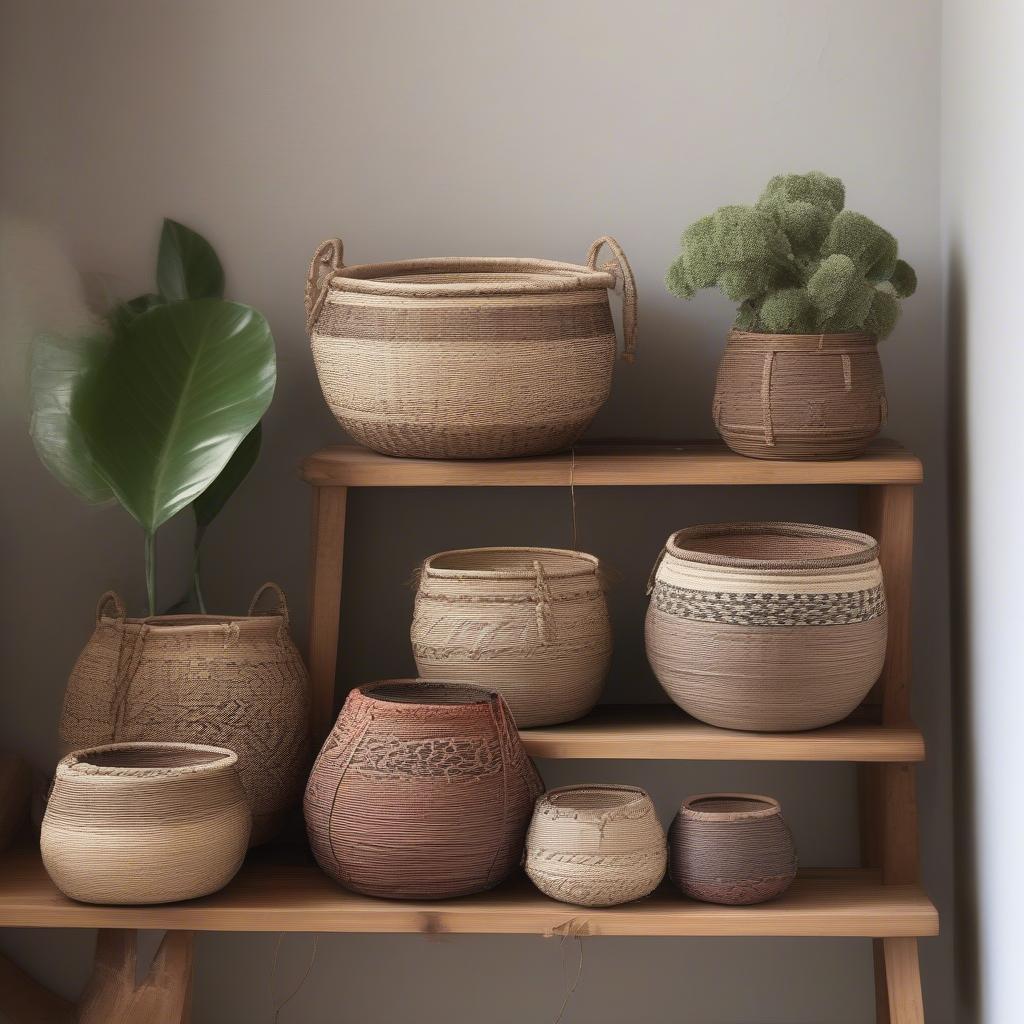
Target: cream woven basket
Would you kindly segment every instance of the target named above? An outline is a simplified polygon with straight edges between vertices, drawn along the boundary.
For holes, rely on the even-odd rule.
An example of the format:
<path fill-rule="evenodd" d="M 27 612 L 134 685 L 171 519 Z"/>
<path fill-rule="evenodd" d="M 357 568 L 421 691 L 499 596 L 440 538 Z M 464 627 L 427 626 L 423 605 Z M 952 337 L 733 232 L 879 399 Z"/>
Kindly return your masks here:
<path fill-rule="evenodd" d="M 543 548 L 496 547 L 446 551 L 430 557 L 422 564 L 410 637 L 418 671 L 423 678 L 461 680 L 493 688 L 503 695 L 519 727 L 557 724 L 578 718 L 592 709 L 600 695 L 611 654 L 611 630 L 597 558 L 581 552 Z"/>
<path fill-rule="evenodd" d="M 525 867 L 530 878 L 543 893 L 560 901 L 587 906 L 609 906 L 639 899 L 650 894 L 664 878 L 667 859 L 667 841 L 650 798 L 642 789 L 628 786 L 580 785 L 551 790 L 538 799 L 527 837 Z"/>
<path fill-rule="evenodd" d="M 782 817 L 779 803 L 770 797 L 747 794 L 722 793 L 691 797 L 683 802 L 669 830 L 670 849 L 669 872 L 673 881 L 690 897 L 708 902 L 735 905 L 760 903 L 779 896 L 788 888 L 796 874 L 797 859 L 791 832 Z"/>
<path fill-rule="evenodd" d="M 190 899 L 217 891 L 230 881 L 241 865 L 247 849 L 252 819 L 233 752 L 224 748 L 180 743 L 120 743 L 78 751 L 59 762 L 42 825 L 41 849 L 44 865 L 55 885 L 74 900 L 102 904 L 154 904 Z"/>
<path fill-rule="evenodd" d="M 585 265 L 519 258 L 438 258 L 344 267 L 341 239 L 324 241 L 312 259 L 306 290 L 307 327 L 324 398 L 343 428 L 358 442 L 388 455 L 440 459 L 505 458 L 558 451 L 577 440 L 610 394 L 616 341 L 607 290 L 622 283 L 625 359 L 632 361 L 635 349 L 636 291 L 630 265 L 614 238 L 604 237 L 592 244 Z M 607 244 L 615 259 L 599 268 L 598 254 Z"/>
<path fill-rule="evenodd" d="M 720 727 L 758 731 L 813 729 L 843 719 L 861 702 L 881 673 L 887 638 L 887 611 L 876 542 L 865 534 L 819 526 L 788 523 L 737 523 L 684 528 L 670 538 L 652 574 L 646 626 L 647 655 L 655 674 L 672 700 L 695 718 Z"/>

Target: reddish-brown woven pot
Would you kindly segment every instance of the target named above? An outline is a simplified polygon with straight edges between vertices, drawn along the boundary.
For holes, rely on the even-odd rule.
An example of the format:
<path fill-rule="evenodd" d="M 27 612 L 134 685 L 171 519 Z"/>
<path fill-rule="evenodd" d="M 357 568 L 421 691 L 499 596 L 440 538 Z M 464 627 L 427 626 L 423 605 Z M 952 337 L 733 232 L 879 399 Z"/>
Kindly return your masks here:
<path fill-rule="evenodd" d="M 759 903 L 781 895 L 789 886 L 796 874 L 797 862 L 792 836 L 782 817 L 780 805 L 772 797 L 723 793 L 690 797 L 683 802 L 669 830 L 669 876 L 688 896 L 702 901 L 735 905 Z"/>
<path fill-rule="evenodd" d="M 753 333 L 731 330 L 718 371 L 713 411 L 715 425 L 727 445 L 739 454 L 766 459 L 844 459 L 859 456 L 884 424 L 887 412 L 884 384 L 875 336 L 861 333 L 810 335 L 780 335 Z"/>
<path fill-rule="evenodd" d="M 418 680 L 389 680 L 352 690 L 317 760 L 306 791 L 305 810 L 309 838 L 316 859 L 326 873 L 349 888 L 372 896 L 419 899 L 455 897 L 485 890 L 501 882 L 520 861 L 534 802 L 544 786 L 523 747 L 506 704 L 498 693 L 469 684 Z"/>

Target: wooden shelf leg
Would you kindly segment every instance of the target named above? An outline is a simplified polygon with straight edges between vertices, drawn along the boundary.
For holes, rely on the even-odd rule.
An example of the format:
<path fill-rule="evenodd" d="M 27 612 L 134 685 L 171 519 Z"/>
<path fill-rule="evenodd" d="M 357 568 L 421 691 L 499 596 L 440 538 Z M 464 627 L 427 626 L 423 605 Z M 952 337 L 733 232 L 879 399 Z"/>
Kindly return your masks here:
<path fill-rule="evenodd" d="M 347 487 L 322 487 L 313 488 L 312 559 L 308 665 L 311 682 L 311 708 L 313 736 L 316 744 L 321 743 L 330 731 L 333 719 L 344 545 Z"/>
<path fill-rule="evenodd" d="M 884 968 L 887 983 L 888 1003 L 888 1020 L 893 1024 L 924 1024 L 924 1015 L 917 944 L 916 938 L 889 938 L 880 941 L 883 947 Z"/>

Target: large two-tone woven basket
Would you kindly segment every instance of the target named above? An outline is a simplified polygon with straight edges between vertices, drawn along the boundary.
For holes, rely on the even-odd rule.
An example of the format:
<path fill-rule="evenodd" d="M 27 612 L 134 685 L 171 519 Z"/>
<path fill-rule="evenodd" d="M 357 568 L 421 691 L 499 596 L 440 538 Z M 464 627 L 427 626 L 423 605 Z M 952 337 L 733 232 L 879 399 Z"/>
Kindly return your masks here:
<path fill-rule="evenodd" d="M 775 335 L 732 330 L 719 366 L 713 405 L 714 424 L 729 447 L 740 454 L 767 459 L 844 459 L 859 456 L 886 421 L 887 403 L 876 337 L 869 334 Z"/>
<path fill-rule="evenodd" d="M 625 359 L 632 361 L 635 346 L 636 290 L 629 263 L 615 240 L 605 236 L 592 245 L 585 265 L 519 258 L 437 258 L 344 267 L 341 239 L 328 240 L 319 247 L 311 264 L 306 291 L 307 324 L 316 368 L 326 402 L 344 429 L 357 441 L 384 454 L 409 457 L 463 459 L 523 456 L 557 451 L 576 442 L 610 394 L 616 341 L 607 290 L 622 283 Z M 615 259 L 599 268 L 598 255 L 607 244 Z"/>
<path fill-rule="evenodd" d="M 75 752 L 60 761 L 42 825 L 41 848 L 44 865 L 57 887 L 73 899 L 99 904 L 155 904 L 190 899 L 212 893 L 227 884 L 241 866 L 247 850 L 252 818 L 232 750 L 203 745 L 147 742 L 108 745 Z"/>
<path fill-rule="evenodd" d="M 411 638 L 418 671 L 423 678 L 463 680 L 491 687 L 503 694 L 519 727 L 557 724 L 579 718 L 592 709 L 600 695 L 611 654 L 611 631 L 597 557 L 570 550 L 522 547 L 453 550 L 433 555 L 421 566 Z"/>
<path fill-rule="evenodd" d="M 534 802 L 544 785 L 524 749 L 504 701 L 495 691 L 460 683 L 392 679 L 352 690 L 310 776 L 305 798 L 307 829 L 313 853 L 324 872 L 349 888 L 372 896 L 414 899 L 437 899 L 480 892 L 500 883 L 519 863 Z"/>
<path fill-rule="evenodd" d="M 863 533 L 820 526 L 786 523 L 735 523 L 694 527 L 678 531 L 668 541 L 652 575 L 651 598 L 646 620 L 646 642 L 649 661 L 664 689 L 679 706 L 698 719 L 720 727 L 757 731 L 813 729 L 843 719 L 860 703 L 881 673 L 887 638 L 887 611 L 876 541 Z"/>

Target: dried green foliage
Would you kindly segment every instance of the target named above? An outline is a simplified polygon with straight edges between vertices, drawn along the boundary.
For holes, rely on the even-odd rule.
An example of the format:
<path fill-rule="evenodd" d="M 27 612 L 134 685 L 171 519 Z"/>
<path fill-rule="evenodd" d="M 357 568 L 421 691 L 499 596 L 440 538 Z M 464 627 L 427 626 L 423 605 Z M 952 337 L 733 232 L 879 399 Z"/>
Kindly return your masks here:
<path fill-rule="evenodd" d="M 867 217 L 845 208 L 845 189 L 841 180 L 814 170 L 806 174 L 782 174 L 771 179 L 754 206 L 728 205 L 692 223 L 682 235 L 682 251 L 666 272 L 668 290 L 684 299 L 715 285 L 739 305 L 735 322 L 740 329 L 773 333 L 832 333 L 864 330 L 884 338 L 894 328 L 899 312 L 899 300 L 914 294 L 917 278 L 911 266 L 897 256 L 897 239 Z"/>

